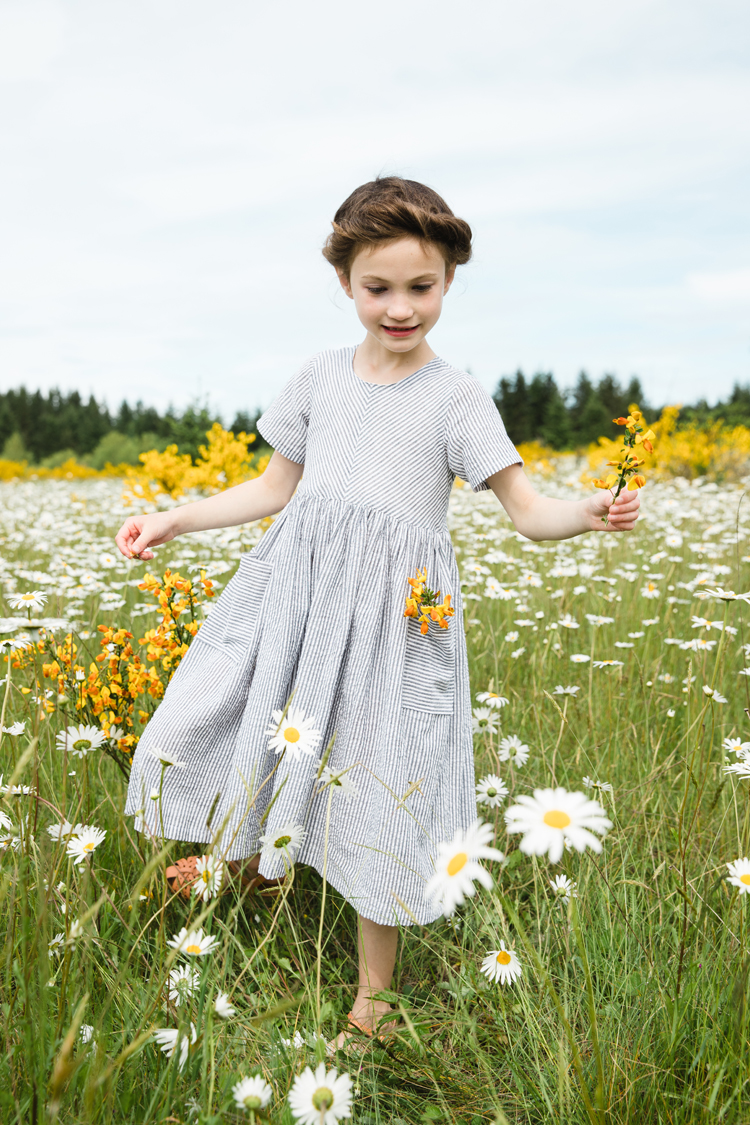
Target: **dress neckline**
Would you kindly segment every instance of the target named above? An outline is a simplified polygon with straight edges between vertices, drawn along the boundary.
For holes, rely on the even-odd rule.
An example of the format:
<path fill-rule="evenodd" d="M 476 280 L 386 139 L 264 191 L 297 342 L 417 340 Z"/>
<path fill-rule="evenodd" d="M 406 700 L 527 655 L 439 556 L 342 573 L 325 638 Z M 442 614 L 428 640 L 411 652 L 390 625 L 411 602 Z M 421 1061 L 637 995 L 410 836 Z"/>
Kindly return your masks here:
<path fill-rule="evenodd" d="M 437 355 L 420 368 L 408 375 L 400 379 L 390 383 L 375 383 L 361 378 L 354 369 L 353 362 L 358 344 L 350 348 L 350 353 L 348 366 L 351 374 L 357 381 L 367 387 L 378 388 L 386 388 L 399 386 L 407 382 L 424 371 L 435 363 L 443 363 L 444 361 Z"/>

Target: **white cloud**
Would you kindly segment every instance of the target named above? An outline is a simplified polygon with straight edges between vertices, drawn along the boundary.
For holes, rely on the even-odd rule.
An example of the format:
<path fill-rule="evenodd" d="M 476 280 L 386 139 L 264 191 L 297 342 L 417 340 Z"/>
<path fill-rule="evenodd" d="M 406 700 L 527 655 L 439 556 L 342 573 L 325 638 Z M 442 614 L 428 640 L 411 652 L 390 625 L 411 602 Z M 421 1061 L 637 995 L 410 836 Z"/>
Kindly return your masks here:
<path fill-rule="evenodd" d="M 750 303 L 750 268 L 711 273 L 697 273 L 689 275 L 687 279 L 688 285 L 692 293 L 706 301 L 731 304 L 736 303 Z"/>

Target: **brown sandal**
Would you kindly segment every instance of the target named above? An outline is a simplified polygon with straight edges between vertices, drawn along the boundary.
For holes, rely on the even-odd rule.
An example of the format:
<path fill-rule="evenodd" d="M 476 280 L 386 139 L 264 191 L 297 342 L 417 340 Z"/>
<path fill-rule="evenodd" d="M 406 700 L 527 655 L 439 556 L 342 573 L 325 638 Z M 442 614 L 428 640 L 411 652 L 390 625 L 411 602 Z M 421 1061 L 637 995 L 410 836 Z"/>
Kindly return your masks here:
<path fill-rule="evenodd" d="M 348 1025 L 357 1030 L 370 1039 L 376 1039 L 380 1042 L 383 1043 L 393 1038 L 395 1034 L 395 1030 L 391 1030 L 378 1032 L 358 1019 L 350 1012 L 347 1017 Z"/>
<path fill-rule="evenodd" d="M 193 884 L 201 877 L 197 868 L 198 855 L 178 859 L 174 865 L 167 867 L 165 874 L 169 886 L 173 893 L 178 893 L 189 901 Z M 239 879 L 242 887 L 247 893 L 254 893 L 266 896 L 279 895 L 285 879 L 268 881 L 258 874 L 251 876 L 245 873 L 242 864 L 237 861 L 230 861 L 226 865 L 234 879 Z M 219 893 L 226 894 L 231 892 L 233 879 L 224 878 Z"/>

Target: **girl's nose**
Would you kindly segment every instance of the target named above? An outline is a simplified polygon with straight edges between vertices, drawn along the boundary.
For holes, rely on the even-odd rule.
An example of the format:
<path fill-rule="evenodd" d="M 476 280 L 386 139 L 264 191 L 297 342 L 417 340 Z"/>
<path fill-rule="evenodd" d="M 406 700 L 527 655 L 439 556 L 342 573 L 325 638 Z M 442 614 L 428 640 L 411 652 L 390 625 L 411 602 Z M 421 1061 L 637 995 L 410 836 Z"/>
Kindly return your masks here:
<path fill-rule="evenodd" d="M 404 298 L 395 297 L 390 303 L 387 310 L 387 316 L 394 320 L 408 320 L 413 314 L 413 310 L 409 301 Z"/>

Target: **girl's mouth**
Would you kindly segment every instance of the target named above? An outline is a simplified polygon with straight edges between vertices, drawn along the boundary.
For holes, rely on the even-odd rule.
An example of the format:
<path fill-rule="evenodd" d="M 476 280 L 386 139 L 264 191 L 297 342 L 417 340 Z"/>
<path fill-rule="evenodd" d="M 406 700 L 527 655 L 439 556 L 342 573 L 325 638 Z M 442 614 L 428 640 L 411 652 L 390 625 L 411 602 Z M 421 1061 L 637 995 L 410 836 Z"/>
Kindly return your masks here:
<path fill-rule="evenodd" d="M 399 327 L 382 325 L 383 328 L 390 336 L 398 338 L 407 337 L 416 332 L 419 326 Z"/>

